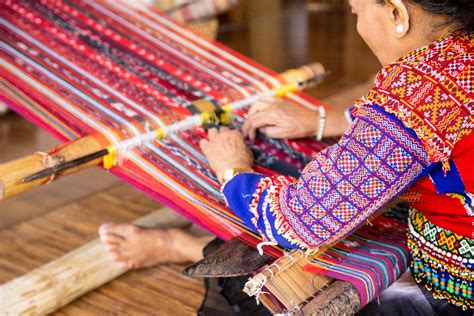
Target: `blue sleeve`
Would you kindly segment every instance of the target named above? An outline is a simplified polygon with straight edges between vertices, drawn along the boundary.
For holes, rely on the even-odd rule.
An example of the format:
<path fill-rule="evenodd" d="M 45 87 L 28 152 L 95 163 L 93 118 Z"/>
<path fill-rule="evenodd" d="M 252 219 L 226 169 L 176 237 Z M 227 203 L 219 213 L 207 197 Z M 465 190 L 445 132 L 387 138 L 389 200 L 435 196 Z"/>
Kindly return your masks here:
<path fill-rule="evenodd" d="M 278 244 L 285 247 L 311 249 L 343 238 L 365 222 L 387 203 L 426 173 L 431 165 L 420 141 L 410 129 L 405 128 L 397 118 L 375 105 L 365 105 L 358 108 L 354 122 L 338 143 L 320 152 L 304 169 L 299 179 L 283 176 L 269 177 L 259 174 L 239 174 L 224 185 L 223 192 L 231 209 L 254 231 L 262 236 L 264 244 Z"/>

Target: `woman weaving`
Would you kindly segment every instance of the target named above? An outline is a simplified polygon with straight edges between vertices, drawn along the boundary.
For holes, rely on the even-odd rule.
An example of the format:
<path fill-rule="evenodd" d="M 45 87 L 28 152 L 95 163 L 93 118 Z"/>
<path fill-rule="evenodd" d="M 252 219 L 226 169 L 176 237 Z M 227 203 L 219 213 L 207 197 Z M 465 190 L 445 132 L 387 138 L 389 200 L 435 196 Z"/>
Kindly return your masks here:
<path fill-rule="evenodd" d="M 345 126 L 344 118 L 334 112 L 327 112 L 327 121 L 316 112 L 294 107 L 280 100 L 259 101 L 251 109 L 241 132 L 227 129 L 209 130 L 209 139 L 201 141 L 201 147 L 222 184 L 222 191 L 231 209 L 252 229 L 263 237 L 262 244 L 277 244 L 289 248 L 312 249 L 345 237 L 398 195 L 411 205 L 409 221 L 408 244 L 412 257 L 411 273 L 420 286 L 408 299 L 413 301 L 410 312 L 426 315 L 442 312 L 454 314 L 473 307 L 472 292 L 474 254 L 473 209 L 474 174 L 468 160 L 474 156 L 474 117 L 472 53 L 474 22 L 474 8 L 472 0 L 350 0 L 351 8 L 358 17 L 357 30 L 384 67 L 377 75 L 374 85 L 367 95 L 358 101 L 351 115 L 353 120 Z M 104 224 L 100 230 L 101 238 L 112 255 L 126 266 L 136 268 L 165 262 L 190 261 L 198 260 L 209 238 L 196 238 L 182 230 L 147 230 L 130 225 Z M 252 171 L 253 159 L 244 142 L 244 137 L 254 138 L 257 130 L 274 138 L 292 138 L 344 134 L 338 143 L 322 151 L 306 167 L 298 180 L 287 176 L 269 177 Z M 380 311 L 397 313 L 396 306 L 384 308 L 385 300 L 382 292 Z M 385 303 L 390 306 L 389 294 Z"/>

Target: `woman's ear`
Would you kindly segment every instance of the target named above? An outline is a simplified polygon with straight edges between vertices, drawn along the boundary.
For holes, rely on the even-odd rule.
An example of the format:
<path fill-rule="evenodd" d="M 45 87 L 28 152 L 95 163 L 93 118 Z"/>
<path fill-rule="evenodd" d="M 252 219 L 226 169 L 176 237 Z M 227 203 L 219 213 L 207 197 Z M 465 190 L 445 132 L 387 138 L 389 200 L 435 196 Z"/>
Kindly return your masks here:
<path fill-rule="evenodd" d="M 386 4 L 390 20 L 393 25 L 393 30 L 396 37 L 400 39 L 404 37 L 408 32 L 410 28 L 410 19 L 407 6 L 405 4 L 402 0 L 386 0 Z"/>

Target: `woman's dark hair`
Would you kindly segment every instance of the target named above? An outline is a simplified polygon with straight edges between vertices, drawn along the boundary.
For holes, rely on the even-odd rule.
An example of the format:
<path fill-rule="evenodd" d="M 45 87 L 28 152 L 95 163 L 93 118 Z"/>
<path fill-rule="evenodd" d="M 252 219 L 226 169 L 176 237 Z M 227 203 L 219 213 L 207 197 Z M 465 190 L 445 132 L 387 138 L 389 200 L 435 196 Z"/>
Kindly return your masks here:
<path fill-rule="evenodd" d="M 454 23 L 459 24 L 459 30 L 470 32 L 474 31 L 474 0 L 404 0 L 410 3 L 412 3 L 417 5 L 427 12 L 440 15 L 446 16 L 448 19 L 447 23 L 449 24 Z"/>

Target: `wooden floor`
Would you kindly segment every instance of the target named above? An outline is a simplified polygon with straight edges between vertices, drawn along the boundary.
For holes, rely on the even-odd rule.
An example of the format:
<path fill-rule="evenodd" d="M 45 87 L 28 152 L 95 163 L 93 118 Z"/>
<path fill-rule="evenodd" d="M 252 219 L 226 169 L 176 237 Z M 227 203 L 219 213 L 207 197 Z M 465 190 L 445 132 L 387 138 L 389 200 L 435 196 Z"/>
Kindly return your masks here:
<path fill-rule="evenodd" d="M 124 184 L 118 184 L 109 188 L 67 204 L 44 214 L 16 224 L 0 231 L 0 284 L 19 276 L 64 254 L 75 249 L 85 243 L 97 238 L 97 229 L 101 223 L 111 221 L 128 222 L 154 211 L 157 207 L 156 202 Z M 200 306 L 204 292 L 202 280 L 189 278 L 182 275 L 183 265 L 168 265 L 129 272 L 110 283 L 84 296 L 57 312 L 58 315 L 73 315 L 142 314 L 179 315 L 193 315 Z"/>
<path fill-rule="evenodd" d="M 378 62 L 356 33 L 354 16 L 350 14 L 344 0 L 329 0 L 325 2 L 340 4 L 331 6 L 329 11 L 319 11 L 322 6 L 312 6 L 316 11 L 308 11 L 304 0 L 241 0 L 239 6 L 220 18 L 221 25 L 218 40 L 268 67 L 278 71 L 315 61 L 323 63 L 333 74 L 320 86 L 311 90 L 310 93 L 338 107 L 350 106 L 350 101 L 366 92 L 368 79 L 380 68 Z M 96 237 L 96 228 L 104 221 L 130 221 L 157 208 L 157 204 L 145 195 L 123 185 L 114 177 L 97 168 L 61 180 L 1 203 L 0 204 L 0 283 L 20 275 Z M 181 266 L 168 266 L 128 273 L 117 280 L 89 294 L 63 309 L 59 314 L 77 315 L 85 313 L 98 314 L 145 314 L 176 315 L 194 314 L 201 301 L 203 290 L 201 281 L 188 279 L 180 275 Z M 54 139 L 16 114 L 11 113 L 0 119 L 0 163 L 41 150 L 48 150 L 57 143 Z"/>

